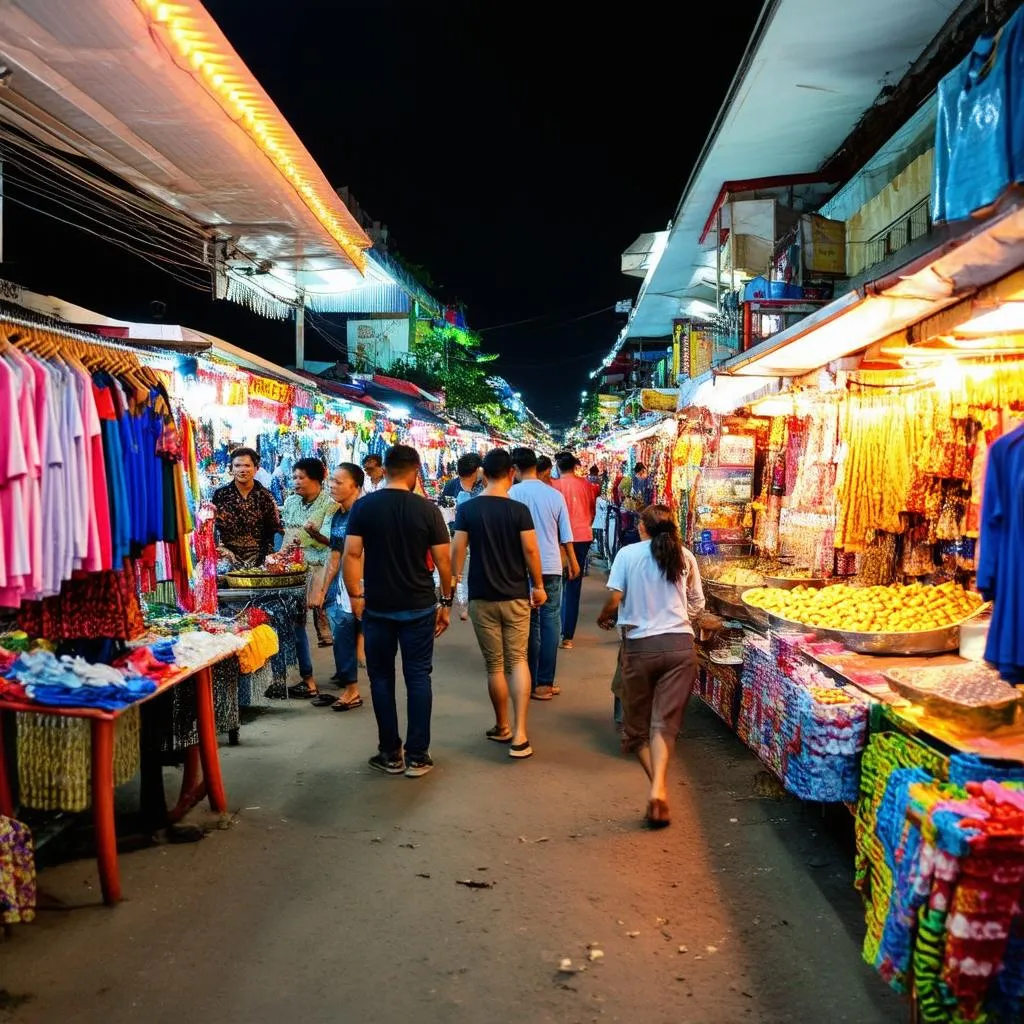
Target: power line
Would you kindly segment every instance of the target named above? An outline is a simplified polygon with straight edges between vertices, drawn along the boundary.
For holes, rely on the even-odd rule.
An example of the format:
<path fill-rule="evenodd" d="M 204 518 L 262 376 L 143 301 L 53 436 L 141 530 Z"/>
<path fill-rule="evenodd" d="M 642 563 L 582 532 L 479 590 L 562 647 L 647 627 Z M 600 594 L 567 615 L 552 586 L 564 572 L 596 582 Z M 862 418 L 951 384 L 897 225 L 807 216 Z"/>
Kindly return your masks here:
<path fill-rule="evenodd" d="M 549 318 L 554 314 L 549 313 L 516 321 L 479 329 L 475 332 L 480 334 L 526 324 L 538 322 Z M 551 329 L 567 324 L 577 322 L 607 312 L 614 311 L 614 304 L 578 316 L 563 320 L 546 326 Z"/>

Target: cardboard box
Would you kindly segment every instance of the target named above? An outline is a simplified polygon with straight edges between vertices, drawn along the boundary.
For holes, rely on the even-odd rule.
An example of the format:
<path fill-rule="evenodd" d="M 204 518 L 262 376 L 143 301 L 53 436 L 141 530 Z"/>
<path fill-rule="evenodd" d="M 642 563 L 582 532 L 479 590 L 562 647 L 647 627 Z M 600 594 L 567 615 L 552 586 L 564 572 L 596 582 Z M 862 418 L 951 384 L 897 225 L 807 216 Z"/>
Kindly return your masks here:
<path fill-rule="evenodd" d="M 841 275 L 846 273 L 846 255 L 845 222 L 832 220 L 813 214 L 806 214 L 801 219 L 801 244 L 804 270 L 809 272 Z"/>

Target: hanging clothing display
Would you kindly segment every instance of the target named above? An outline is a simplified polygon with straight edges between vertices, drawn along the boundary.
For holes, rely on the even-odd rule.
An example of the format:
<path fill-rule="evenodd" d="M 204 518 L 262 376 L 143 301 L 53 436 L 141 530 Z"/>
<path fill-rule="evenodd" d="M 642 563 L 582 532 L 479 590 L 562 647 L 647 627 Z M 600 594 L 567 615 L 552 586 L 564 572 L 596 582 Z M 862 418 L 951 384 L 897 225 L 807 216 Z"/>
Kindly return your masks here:
<path fill-rule="evenodd" d="M 19 609 L 23 628 L 33 636 L 58 641 L 97 636 L 130 640 L 143 628 L 135 585 L 151 590 L 161 578 L 174 580 L 179 600 L 189 605 L 192 558 L 187 538 L 194 526 L 181 465 L 182 443 L 164 383 L 132 353 L 34 328 L 8 329 L 9 337 L 0 339 L 0 393 L 5 443 L 0 459 L 0 608 Z"/>

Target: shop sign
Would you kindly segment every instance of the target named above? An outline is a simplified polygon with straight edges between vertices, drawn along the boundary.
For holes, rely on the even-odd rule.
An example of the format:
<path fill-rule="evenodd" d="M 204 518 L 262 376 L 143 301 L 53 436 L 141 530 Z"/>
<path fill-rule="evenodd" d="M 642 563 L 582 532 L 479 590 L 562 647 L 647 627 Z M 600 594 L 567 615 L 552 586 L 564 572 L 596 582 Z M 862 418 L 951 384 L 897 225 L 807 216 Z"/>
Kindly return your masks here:
<path fill-rule="evenodd" d="M 677 381 L 680 377 L 690 378 L 690 350 L 689 346 L 690 320 L 676 319 L 672 323 L 673 367 Z"/>
<path fill-rule="evenodd" d="M 262 377 L 252 377 L 249 386 L 249 393 L 251 397 L 285 404 L 289 401 L 291 386 L 282 382 Z"/>
<path fill-rule="evenodd" d="M 723 434 L 719 440 L 718 453 L 718 462 L 720 468 L 753 468 L 755 464 L 755 436 L 748 434 Z"/>
<path fill-rule="evenodd" d="M 697 378 L 711 370 L 714 347 L 712 335 L 708 329 L 696 326 L 691 323 L 689 337 L 689 360 L 688 375 L 692 380 Z"/>

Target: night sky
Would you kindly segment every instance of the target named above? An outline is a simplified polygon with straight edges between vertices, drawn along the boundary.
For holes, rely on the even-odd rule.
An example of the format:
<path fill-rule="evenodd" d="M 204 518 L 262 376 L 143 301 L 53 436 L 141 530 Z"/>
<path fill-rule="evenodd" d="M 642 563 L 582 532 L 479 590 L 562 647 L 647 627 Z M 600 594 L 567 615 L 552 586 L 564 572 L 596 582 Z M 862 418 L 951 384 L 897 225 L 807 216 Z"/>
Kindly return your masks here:
<path fill-rule="evenodd" d="M 620 254 L 640 233 L 665 228 L 741 57 L 761 4 L 750 0 L 730 5 L 713 36 L 700 31 L 713 14 L 692 15 L 689 5 L 615 4 L 610 17 L 596 7 L 571 10 L 555 4 L 492 5 L 453 0 L 429 3 L 386 0 L 340 3 L 330 0 L 206 0 L 206 6 L 335 185 L 347 185 L 367 213 L 390 226 L 392 248 L 431 273 L 439 299 L 465 303 L 469 323 L 502 358 L 494 367 L 517 387 L 533 410 L 556 425 L 571 422 L 590 371 L 609 350 L 625 318 L 610 311 L 616 300 L 635 297 L 640 282 L 620 274 Z M 148 321 L 154 299 L 167 304 L 163 319 L 205 329 L 279 362 L 292 362 L 292 325 L 267 321 L 177 285 L 134 257 L 8 204 L 1 275 L 111 315 Z M 330 347 L 308 330 L 306 358 L 332 358 Z"/>

